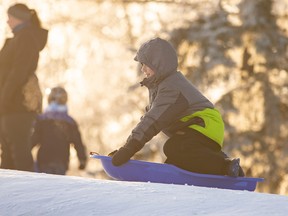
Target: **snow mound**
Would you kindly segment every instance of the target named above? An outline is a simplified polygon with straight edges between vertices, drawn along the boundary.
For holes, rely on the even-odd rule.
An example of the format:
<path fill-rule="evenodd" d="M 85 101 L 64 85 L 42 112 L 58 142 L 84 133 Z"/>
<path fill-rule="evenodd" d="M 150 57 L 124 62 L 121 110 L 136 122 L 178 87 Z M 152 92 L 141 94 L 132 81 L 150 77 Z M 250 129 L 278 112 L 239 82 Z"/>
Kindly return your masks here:
<path fill-rule="evenodd" d="M 287 215 L 288 209 L 288 197 L 279 195 L 244 191 L 238 191 L 190 186 L 151 183 L 129 182 L 123 182 L 79 177 L 61 176 L 37 173 L 0 169 L 0 215 L 12 216 L 19 215 L 59 215 L 63 216 L 84 215 L 121 215 L 125 216 L 158 215 L 172 216 L 179 215 L 209 215 L 213 216 L 250 215 L 256 216 Z"/>

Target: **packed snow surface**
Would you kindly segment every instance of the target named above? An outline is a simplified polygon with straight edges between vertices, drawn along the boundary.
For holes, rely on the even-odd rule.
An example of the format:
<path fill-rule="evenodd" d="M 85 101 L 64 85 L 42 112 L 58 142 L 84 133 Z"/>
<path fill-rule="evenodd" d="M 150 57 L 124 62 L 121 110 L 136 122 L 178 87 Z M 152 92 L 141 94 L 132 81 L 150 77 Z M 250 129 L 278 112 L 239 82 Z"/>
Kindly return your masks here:
<path fill-rule="evenodd" d="M 0 169 L 0 216 L 37 215 L 57 215 L 66 216 L 93 215 L 106 216 L 110 215 L 137 216 L 145 215 L 150 216 L 156 215 L 175 216 L 207 215 L 216 216 L 231 216 L 235 215 L 243 216 L 247 215 L 256 216 L 284 216 L 288 215 L 288 196 L 245 191 L 238 191 L 182 185 L 161 184 L 155 183 L 126 182 L 80 177 L 51 175 L 46 174 Z"/>

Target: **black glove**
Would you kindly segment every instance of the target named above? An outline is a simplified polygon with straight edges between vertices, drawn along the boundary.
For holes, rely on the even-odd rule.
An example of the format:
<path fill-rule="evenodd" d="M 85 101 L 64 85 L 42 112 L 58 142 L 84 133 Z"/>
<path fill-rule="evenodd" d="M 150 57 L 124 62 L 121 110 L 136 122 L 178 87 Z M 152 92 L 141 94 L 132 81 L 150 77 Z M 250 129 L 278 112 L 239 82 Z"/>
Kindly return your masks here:
<path fill-rule="evenodd" d="M 115 166 L 119 166 L 129 161 L 132 156 L 134 155 L 134 151 L 132 151 L 128 148 L 125 147 L 121 147 L 112 157 L 112 164 Z"/>
<path fill-rule="evenodd" d="M 86 166 L 86 160 L 80 160 L 80 164 L 78 168 L 80 170 L 84 170 Z"/>
<path fill-rule="evenodd" d="M 115 150 L 111 152 L 107 155 L 110 157 L 111 157 L 119 150 Z"/>
<path fill-rule="evenodd" d="M 112 152 L 109 154 L 113 153 L 112 160 L 112 164 L 115 166 L 119 166 L 129 161 L 132 156 L 144 146 L 138 141 L 133 139 L 130 139 L 126 144 L 117 151 Z"/>

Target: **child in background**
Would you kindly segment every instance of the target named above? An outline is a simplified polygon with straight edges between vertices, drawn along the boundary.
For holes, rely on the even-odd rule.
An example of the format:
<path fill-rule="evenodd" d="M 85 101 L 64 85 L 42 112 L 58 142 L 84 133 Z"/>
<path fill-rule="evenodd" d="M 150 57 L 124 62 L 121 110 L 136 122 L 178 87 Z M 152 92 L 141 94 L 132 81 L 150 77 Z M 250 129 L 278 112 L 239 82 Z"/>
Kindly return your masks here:
<path fill-rule="evenodd" d="M 43 114 L 39 115 L 36 121 L 32 138 L 32 148 L 38 144 L 40 147 L 37 153 L 37 168 L 39 172 L 54 174 L 65 175 L 69 166 L 70 148 L 70 144 L 74 144 L 74 148 L 76 149 L 78 158 L 80 162 L 79 169 L 85 169 L 87 158 L 85 147 L 82 142 L 81 135 L 76 122 L 68 113 L 67 105 L 66 105 L 68 97 L 66 90 L 60 86 L 52 88 L 48 98 L 48 106 Z"/>

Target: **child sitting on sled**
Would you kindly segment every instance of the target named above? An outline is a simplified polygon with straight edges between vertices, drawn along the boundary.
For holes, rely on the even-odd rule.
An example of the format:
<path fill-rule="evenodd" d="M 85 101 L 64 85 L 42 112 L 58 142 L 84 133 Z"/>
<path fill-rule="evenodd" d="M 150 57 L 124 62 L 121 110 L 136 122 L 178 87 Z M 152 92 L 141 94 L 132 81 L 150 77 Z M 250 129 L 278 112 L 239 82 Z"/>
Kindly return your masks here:
<path fill-rule="evenodd" d="M 81 135 L 76 122 L 68 113 L 66 102 L 68 97 L 66 90 L 61 87 L 53 87 L 48 97 L 48 106 L 43 114 L 39 115 L 36 121 L 32 138 L 32 148 L 38 144 L 40 147 L 37 153 L 37 171 L 52 174 L 65 175 L 69 165 L 70 144 L 74 144 L 74 148 L 76 149 L 78 158 L 80 162 L 79 169 L 83 170 L 86 164 L 87 158 L 85 147 L 82 142 Z"/>
<path fill-rule="evenodd" d="M 113 165 L 119 166 L 125 163 L 150 140 L 162 130 L 169 138 L 164 145 L 163 149 L 167 158 L 165 163 L 172 164 L 180 168 L 193 172 L 207 174 L 226 175 L 234 177 L 245 176 L 240 166 L 240 158 L 232 159 L 228 158 L 222 151 L 224 135 L 224 124 L 220 113 L 208 99 L 188 80 L 184 76 L 180 71 L 177 71 L 178 63 L 177 55 L 175 49 L 166 41 L 160 38 L 156 38 L 148 41 L 140 47 L 134 59 L 142 64 L 141 71 L 145 74 L 146 78 L 141 82 L 141 86 L 147 87 L 149 91 L 149 104 L 146 108 L 146 113 L 142 117 L 140 121 L 132 131 L 125 144 L 120 149 L 110 153 Z"/>

